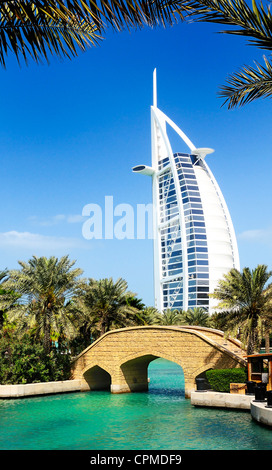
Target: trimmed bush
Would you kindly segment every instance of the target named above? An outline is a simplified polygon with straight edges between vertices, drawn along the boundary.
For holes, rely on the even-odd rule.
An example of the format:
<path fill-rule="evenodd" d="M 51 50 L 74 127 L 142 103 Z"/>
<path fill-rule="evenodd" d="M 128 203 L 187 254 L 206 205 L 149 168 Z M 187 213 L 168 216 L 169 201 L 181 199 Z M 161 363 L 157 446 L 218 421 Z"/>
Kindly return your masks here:
<path fill-rule="evenodd" d="M 234 369 L 217 369 L 206 371 L 206 376 L 211 386 L 212 390 L 222 392 L 230 392 L 230 383 L 245 383 L 247 379 L 246 369 L 242 368 L 236 368 Z"/>

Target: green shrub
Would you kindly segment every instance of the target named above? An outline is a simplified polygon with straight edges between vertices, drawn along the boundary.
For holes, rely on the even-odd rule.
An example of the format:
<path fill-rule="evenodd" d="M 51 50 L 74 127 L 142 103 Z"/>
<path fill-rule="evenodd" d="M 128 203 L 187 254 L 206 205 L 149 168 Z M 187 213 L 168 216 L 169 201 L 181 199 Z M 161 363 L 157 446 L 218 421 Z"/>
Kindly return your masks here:
<path fill-rule="evenodd" d="M 212 390 L 222 392 L 230 392 L 230 383 L 243 383 L 247 380 L 247 376 L 246 369 L 242 368 L 236 368 L 234 369 L 218 369 L 210 370 L 206 372 L 206 376 L 211 386 Z"/>
<path fill-rule="evenodd" d="M 66 380 L 70 378 L 70 360 L 69 355 L 59 353 L 52 351 L 47 355 L 43 347 L 40 343 L 35 343 L 29 335 L 25 334 L 20 340 L 13 334 L 9 332 L 0 334 L 0 384 L 18 384 L 44 382 L 62 380 Z"/>

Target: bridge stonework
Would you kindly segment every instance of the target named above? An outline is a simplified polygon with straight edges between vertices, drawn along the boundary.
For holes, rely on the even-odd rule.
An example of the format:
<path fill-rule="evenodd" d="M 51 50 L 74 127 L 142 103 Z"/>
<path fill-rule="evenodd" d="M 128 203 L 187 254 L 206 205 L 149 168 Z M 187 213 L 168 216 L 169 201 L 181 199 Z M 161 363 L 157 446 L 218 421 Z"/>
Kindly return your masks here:
<path fill-rule="evenodd" d="M 146 326 L 142 327 L 133 327 L 110 331 L 101 337 L 86 349 L 72 362 L 72 378 L 81 380 L 81 391 L 109 389 L 113 393 L 121 393 L 148 390 L 148 376 L 147 371 L 149 363 L 158 358 L 163 358 L 174 362 L 182 367 L 185 380 L 185 396 L 190 397 L 191 390 L 195 390 L 195 379 L 209 369 L 222 368 L 234 368 L 244 366 L 245 362 L 243 357 L 244 353 L 237 341 L 224 339 L 222 332 L 213 329 L 192 327 L 158 326 Z"/>

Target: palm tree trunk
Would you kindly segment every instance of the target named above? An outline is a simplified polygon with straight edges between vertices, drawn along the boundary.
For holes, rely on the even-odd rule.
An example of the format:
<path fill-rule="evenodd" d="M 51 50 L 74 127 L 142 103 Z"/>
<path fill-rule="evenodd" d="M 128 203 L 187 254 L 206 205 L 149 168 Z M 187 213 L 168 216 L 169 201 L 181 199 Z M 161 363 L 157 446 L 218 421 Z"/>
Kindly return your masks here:
<path fill-rule="evenodd" d="M 252 336 L 253 335 L 250 335 L 248 340 L 247 349 L 247 355 L 249 355 L 254 354 L 255 350 L 254 352 L 254 342 Z"/>
<path fill-rule="evenodd" d="M 104 335 L 106 331 L 106 325 L 104 321 L 101 325 L 100 333 L 99 335 L 100 337 Z"/>
<path fill-rule="evenodd" d="M 248 336 L 247 354 L 250 355 L 255 353 L 257 351 L 255 351 L 257 343 L 257 319 L 253 313 L 251 321 L 250 330 Z"/>
<path fill-rule="evenodd" d="M 50 352 L 51 347 L 50 340 L 50 320 L 51 312 L 47 309 L 44 314 L 44 325 L 43 323 L 44 335 L 43 342 L 44 348 L 47 354 L 51 353 Z"/>
<path fill-rule="evenodd" d="M 267 330 L 266 329 L 265 336 L 265 351 L 266 353 L 270 353 L 270 332 Z"/>
<path fill-rule="evenodd" d="M 50 333 L 47 328 L 44 333 L 44 338 L 43 342 L 44 348 L 46 353 L 49 354 L 50 352 Z"/>

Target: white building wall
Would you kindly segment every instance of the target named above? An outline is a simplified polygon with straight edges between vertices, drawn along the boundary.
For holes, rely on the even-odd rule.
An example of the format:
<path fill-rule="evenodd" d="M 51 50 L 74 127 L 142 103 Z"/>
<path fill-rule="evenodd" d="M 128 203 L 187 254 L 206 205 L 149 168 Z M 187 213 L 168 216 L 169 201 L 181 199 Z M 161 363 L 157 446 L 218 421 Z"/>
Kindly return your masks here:
<path fill-rule="evenodd" d="M 208 248 L 209 270 L 210 293 L 213 293 L 218 284 L 218 281 L 231 269 L 238 266 L 235 259 L 235 249 L 236 240 L 233 240 L 232 233 L 232 223 L 228 214 L 225 213 L 224 202 L 217 192 L 217 189 L 209 175 L 201 166 L 195 168 L 195 172 L 199 186 L 205 219 L 206 231 Z M 215 299 L 210 299 L 210 309 L 216 307 L 218 301 Z"/>

